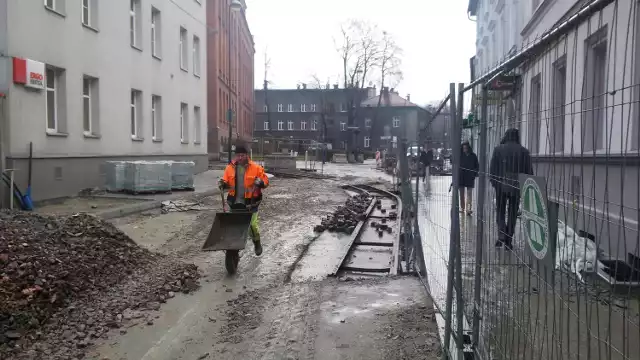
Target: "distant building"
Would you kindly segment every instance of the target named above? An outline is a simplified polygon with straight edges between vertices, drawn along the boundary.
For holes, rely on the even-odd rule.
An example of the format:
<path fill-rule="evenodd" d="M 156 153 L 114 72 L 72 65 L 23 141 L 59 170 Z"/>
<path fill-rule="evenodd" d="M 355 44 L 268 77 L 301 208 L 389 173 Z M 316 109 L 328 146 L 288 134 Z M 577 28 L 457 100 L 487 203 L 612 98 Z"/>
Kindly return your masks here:
<path fill-rule="evenodd" d="M 209 109 L 207 122 L 208 126 L 207 142 L 209 157 L 216 160 L 221 152 L 226 152 L 229 135 L 228 118 L 227 114 L 229 108 L 233 109 L 232 134 L 234 140 L 239 138 L 245 141 L 250 141 L 253 135 L 254 121 L 254 64 L 255 44 L 247 22 L 245 0 L 240 0 L 244 8 L 240 11 L 230 11 L 231 0 L 207 0 L 207 12 L 206 21 L 208 28 L 217 30 L 207 32 L 207 58 L 208 77 L 207 93 Z M 232 41 L 229 45 L 229 29 L 233 31 Z"/>
<path fill-rule="evenodd" d="M 207 169 L 206 121 L 207 117 L 207 87 L 205 2 L 189 0 L 161 1 L 134 0 L 124 1 L 4 1 L 0 2 L 0 94 L 0 130 L 2 153 L 6 158 L 6 167 L 18 169 L 16 177 L 19 186 L 26 187 L 29 142 L 33 142 L 33 199 L 40 200 L 75 195 L 80 189 L 104 186 L 104 163 L 110 159 L 157 160 L 164 159 L 195 160 L 199 171 Z"/>
<path fill-rule="evenodd" d="M 423 108 L 398 95 L 394 89 L 384 88 L 378 95 L 375 88 L 359 89 L 361 98 L 365 99 L 356 110 L 355 124 L 349 128 L 347 106 L 350 89 L 341 89 L 336 85 L 330 88 L 311 89 L 303 85 L 298 89 L 266 90 L 267 101 L 264 90 L 256 90 L 256 119 L 255 138 L 286 140 L 301 148 L 306 144 L 317 142 L 331 144 L 333 149 L 346 149 L 351 134 L 355 134 L 355 147 L 362 151 L 373 151 L 377 149 L 396 146 L 398 140 L 405 136 L 411 141 L 418 140 L 419 124 L 426 126 L 429 113 Z"/>

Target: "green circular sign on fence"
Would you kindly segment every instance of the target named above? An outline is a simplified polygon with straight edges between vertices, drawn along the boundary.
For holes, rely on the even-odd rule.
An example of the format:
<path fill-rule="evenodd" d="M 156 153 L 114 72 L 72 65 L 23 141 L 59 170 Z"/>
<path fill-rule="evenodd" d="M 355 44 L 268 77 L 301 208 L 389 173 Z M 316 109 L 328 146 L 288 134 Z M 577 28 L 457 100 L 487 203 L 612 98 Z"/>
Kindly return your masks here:
<path fill-rule="evenodd" d="M 527 241 L 531 251 L 536 258 L 543 260 L 546 256 L 549 249 L 549 237 L 548 214 L 546 205 L 541 191 L 537 183 L 529 177 L 525 182 L 522 188 L 523 206 L 523 216 Z"/>

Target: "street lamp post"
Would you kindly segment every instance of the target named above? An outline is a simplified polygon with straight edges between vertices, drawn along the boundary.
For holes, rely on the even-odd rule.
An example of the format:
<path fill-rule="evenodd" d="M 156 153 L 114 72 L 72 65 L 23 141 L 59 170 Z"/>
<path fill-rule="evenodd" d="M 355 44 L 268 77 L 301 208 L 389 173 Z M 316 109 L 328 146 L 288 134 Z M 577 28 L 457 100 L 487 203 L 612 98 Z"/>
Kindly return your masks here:
<path fill-rule="evenodd" d="M 242 10 L 242 3 L 238 0 L 232 0 L 229 6 L 229 12 L 227 29 L 228 33 L 228 80 L 229 100 L 227 113 L 228 127 L 228 162 L 231 163 L 232 161 L 232 144 L 233 130 L 232 132 L 233 111 L 231 99 L 232 85 L 232 67 L 231 63 L 232 59 L 232 13 L 238 11 Z"/>

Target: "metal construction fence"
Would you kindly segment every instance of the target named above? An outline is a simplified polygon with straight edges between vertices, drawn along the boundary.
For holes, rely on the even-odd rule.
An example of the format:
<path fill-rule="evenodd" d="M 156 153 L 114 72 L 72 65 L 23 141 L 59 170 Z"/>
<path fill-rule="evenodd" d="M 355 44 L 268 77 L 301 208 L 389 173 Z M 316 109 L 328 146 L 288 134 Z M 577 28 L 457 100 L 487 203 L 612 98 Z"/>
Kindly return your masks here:
<path fill-rule="evenodd" d="M 640 235 L 637 228 L 640 217 L 640 78 L 640 14 L 637 0 L 595 0 L 573 10 L 563 21 L 470 84 L 450 84 L 449 93 L 438 110 L 449 106 L 452 117 L 450 132 L 452 144 L 468 141 L 478 160 L 458 146 L 453 146 L 453 175 L 411 179 L 406 151 L 411 144 L 404 142 L 399 148 L 403 205 L 415 216 L 405 220 L 406 260 L 420 276 L 434 300 L 443 337 L 445 359 L 640 359 Z M 463 105 L 471 97 L 471 115 L 463 113 Z"/>

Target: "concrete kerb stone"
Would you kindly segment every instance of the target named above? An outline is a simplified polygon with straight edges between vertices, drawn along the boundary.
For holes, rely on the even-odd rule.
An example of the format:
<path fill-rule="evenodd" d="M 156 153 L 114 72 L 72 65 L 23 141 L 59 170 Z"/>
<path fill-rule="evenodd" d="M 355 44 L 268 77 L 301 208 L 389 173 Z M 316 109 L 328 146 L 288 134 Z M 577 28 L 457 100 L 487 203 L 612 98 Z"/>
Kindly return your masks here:
<path fill-rule="evenodd" d="M 95 215 L 105 220 L 113 219 L 158 208 L 160 208 L 163 201 L 178 200 L 196 201 L 206 197 L 211 196 L 219 193 L 219 189 L 215 188 L 213 189 L 204 191 L 199 193 L 191 194 L 181 197 L 169 199 L 155 200 L 150 200 L 139 203 L 127 205 L 98 212 Z"/>

